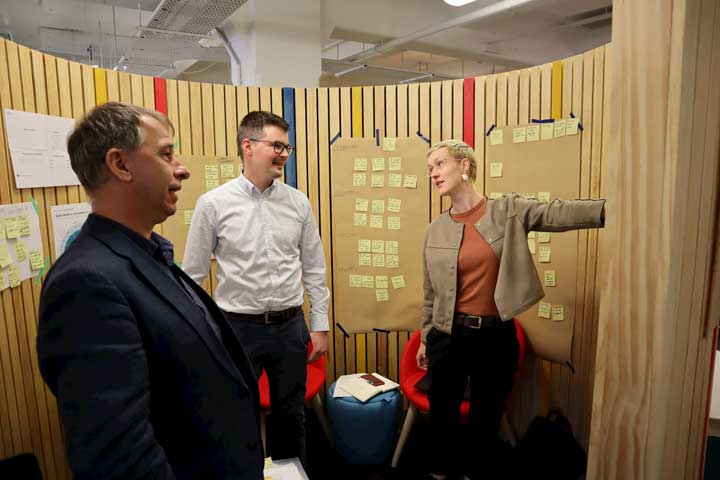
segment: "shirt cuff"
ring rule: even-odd
[[[320,314],[311,312],[310,326],[310,330],[314,332],[317,331],[329,331],[329,322],[327,314]]]

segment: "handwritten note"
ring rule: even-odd
[[[399,250],[399,242],[397,241],[391,240],[387,240],[385,243],[385,253],[395,255],[397,255]]]
[[[525,127],[517,127],[513,129],[513,143],[517,144],[518,143],[525,143],[526,141],[526,134],[527,132]]]
[[[555,287],[556,285],[556,274],[555,270],[545,270],[543,275],[544,277],[544,285],[550,287]]]
[[[373,228],[378,229],[382,229],[383,227],[383,216],[377,215],[371,215],[370,218],[370,227]]]
[[[380,188],[384,187],[384,175],[382,174],[374,174],[372,175],[371,186],[373,188]]]
[[[550,247],[546,246],[541,246],[540,245],[538,258],[540,263],[549,263],[551,260],[551,252]]]
[[[540,302],[538,309],[538,316],[541,318],[550,319],[551,315],[551,304],[546,302]]]
[[[357,157],[359,158],[354,158],[354,171],[366,171],[367,169],[367,158],[363,158]]]
[[[366,174],[364,173],[354,173],[353,176],[353,185],[354,187],[358,187],[365,186],[366,184]]]
[[[375,276],[375,287],[379,289],[387,289],[388,287],[388,277],[383,275],[384,276]]]
[[[406,175],[404,176],[404,180],[403,187],[406,188],[413,188],[413,189],[417,187],[417,176],[415,175]]]
[[[389,216],[387,220],[388,220],[387,225],[388,223],[388,229],[393,230],[400,230],[400,217],[398,216]]]
[[[502,177],[503,171],[503,164],[500,162],[491,162],[490,165],[490,177],[493,178],[497,178]]]
[[[564,305],[552,305],[551,314],[551,320],[554,321],[563,321],[564,319]]]
[[[356,213],[354,214],[353,225],[356,226],[366,226],[367,224],[367,214],[363,213]]]
[[[527,142],[539,141],[540,139],[540,127],[537,125],[531,125],[526,128],[526,132],[527,132],[526,136]]]
[[[372,200],[371,206],[372,204],[371,212],[376,214],[380,214],[384,213],[385,209],[385,201],[383,200]]]
[[[395,151],[396,149],[396,138],[390,137],[384,137],[383,140],[382,147],[383,151]]]
[[[402,185],[402,175],[397,173],[390,173],[388,176],[388,187],[397,188],[401,187]]]
[[[384,253],[385,242],[382,240],[372,240],[371,252],[374,253]]]
[[[385,158],[383,157],[372,158],[372,170],[375,171],[384,171],[385,169]]]
[[[355,210],[361,212],[367,212],[368,210],[368,200],[363,198],[357,198],[355,201]]]
[[[404,288],[406,286],[404,277],[403,275],[399,275],[397,276],[392,276],[391,279],[392,284],[394,289]]]
[[[388,198],[388,206],[387,208],[388,212],[397,213],[399,213],[401,208],[401,199]]]
[[[493,146],[498,145],[502,145],[503,143],[503,130],[495,128],[490,134],[490,144]]]
[[[371,240],[367,239],[359,239],[358,242],[358,252],[371,252]]]
[[[393,171],[397,171],[401,170],[401,166],[402,160],[401,162],[401,157],[389,157],[388,160],[388,166],[389,170]]]

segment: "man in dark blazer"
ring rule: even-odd
[[[235,334],[212,299],[174,264],[171,244],[152,230],[176,211],[177,193],[189,173],[173,153],[173,127],[164,115],[138,107],[112,102],[95,108],[76,126],[67,143],[72,166],[91,200],[93,210],[77,238],[50,270],[42,289],[37,347],[42,376],[58,400],[70,466],[78,479],[262,479],[263,460],[259,418],[259,394],[251,365]]]

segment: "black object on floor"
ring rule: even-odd
[[[2,460],[0,460],[0,478],[4,480],[43,480],[42,474],[36,456],[31,453],[25,453]]]

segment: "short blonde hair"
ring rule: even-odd
[[[476,180],[477,168],[474,151],[467,143],[459,140],[446,140],[435,144],[426,152],[426,158],[434,152],[442,148],[446,148],[451,156],[459,162],[466,157],[469,161],[470,165],[468,175],[469,179],[474,182]]]

